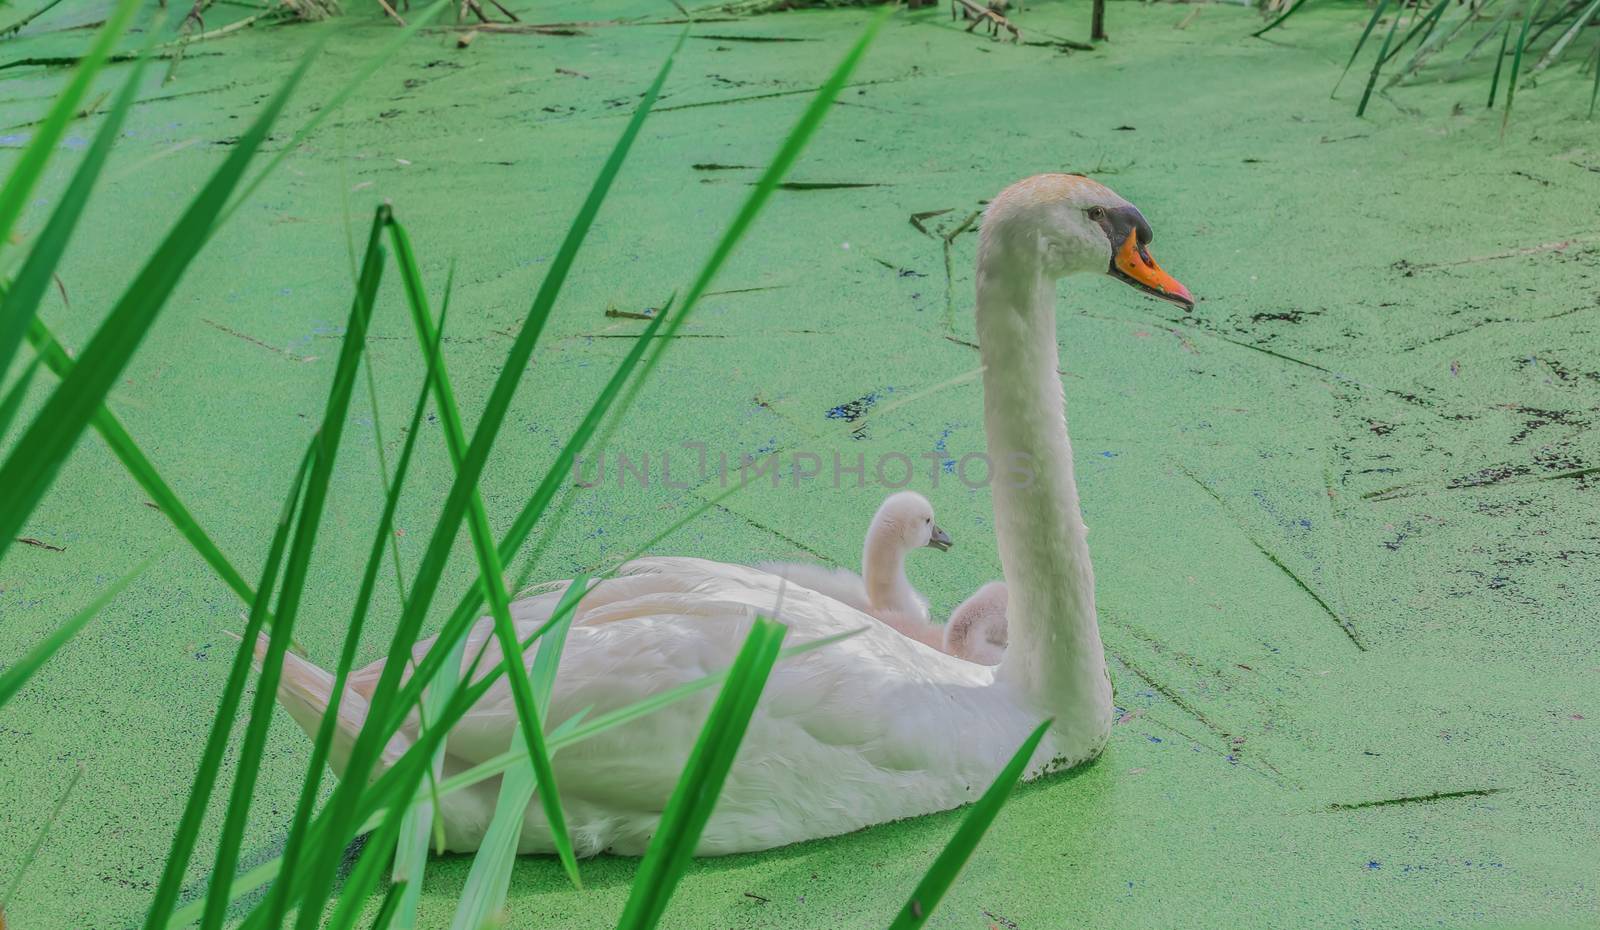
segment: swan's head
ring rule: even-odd
[[[889,496],[877,511],[869,528],[869,539],[909,550],[926,546],[946,552],[953,544],[950,536],[935,523],[933,508],[926,498],[916,492],[902,491]]]
[[[1107,274],[1148,294],[1192,310],[1195,303],[1189,291],[1157,265],[1147,250],[1154,232],[1138,209],[1108,188],[1084,176],[1072,174],[1042,174],[1017,182],[1000,193],[989,205],[984,216],[980,252],[986,258],[1030,259],[1049,278],[1082,273]]]

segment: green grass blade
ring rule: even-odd
[[[763,618],[756,619],[667,804],[630,891],[630,896],[618,925],[619,930],[650,930],[659,922],[712,813],[777,656],[787,627]]]
[[[414,325],[423,353],[434,352],[430,364],[434,371],[430,380],[443,423],[447,447],[453,467],[459,472],[466,452],[466,441],[448,372],[438,351],[443,331],[434,327],[419,268],[402,225],[391,218],[388,227]],[[399,827],[393,872],[394,881],[409,886],[399,905],[394,924],[403,930],[415,927],[416,911],[425,872],[430,827],[442,827],[435,806],[408,809]],[[419,703],[419,721],[437,720],[457,687],[465,646],[464,636],[454,644],[438,673],[426,682],[427,689]],[[442,743],[426,771],[429,784],[436,787],[436,780],[442,772],[444,749]],[[483,513],[480,496],[474,491],[469,516]],[[453,265],[445,290],[446,309],[453,289]]]
[[[23,401],[42,361],[39,357],[35,356],[27,365],[0,401],[0,441],[2,441],[8,432],[11,423],[20,409]]]
[[[538,783],[531,762],[515,766],[503,776],[493,816],[475,856],[451,923],[452,930],[479,930],[504,905],[528,807]],[[534,697],[546,720],[560,657],[578,600],[588,589],[588,578],[580,577],[570,582],[553,614],[555,622],[549,633],[541,638],[530,675]],[[513,749],[527,754],[526,742],[519,737],[513,740]]]
[[[1356,113],[1358,117],[1363,116],[1372,94],[1379,74],[1387,56],[1388,49],[1396,33],[1401,17],[1397,12],[1375,60]]]
[[[176,831],[144,925],[145,930],[156,930],[164,924],[176,901],[218,775],[221,769],[230,734],[247,682],[255,640],[265,619],[266,603],[275,584],[287,543],[290,527],[316,447],[313,443],[307,449],[299,465],[280,513],[264,567],[258,594],[254,602],[220,702],[219,708],[206,742],[188,800]]]
[[[255,600],[254,590],[216,545],[177,495],[165,481],[109,408],[102,404],[90,422],[131,475],[150,496],[151,500],[214,571],[248,605]],[[59,379],[66,379],[75,364],[45,324],[37,317],[31,322],[28,337],[38,357]]]
[[[525,672],[520,666],[508,671],[508,680],[524,743],[529,747],[534,775],[545,790],[539,794],[559,859],[575,887],[582,887],[575,856],[568,836],[553,770],[544,742],[542,715]],[[479,588],[486,591],[495,632],[505,657],[520,656],[518,639],[509,609],[510,599],[504,583],[504,569],[479,490],[474,486],[468,496],[467,523],[480,569]],[[401,256],[408,299],[420,345],[426,346],[436,339],[419,273],[403,228],[394,229],[397,254]],[[466,454],[466,437],[446,368],[441,362],[435,384],[439,413],[452,454],[459,464]],[[443,667],[432,687],[435,700],[453,688],[459,663]],[[461,648],[464,638],[453,646]]]
[[[373,841],[366,846],[342,891],[339,901],[327,926],[327,930],[352,930],[364,906],[381,878],[384,865],[387,861],[386,852],[396,841],[400,820],[395,818],[382,826],[373,837]]]
[[[405,895],[407,884],[402,882],[391,885],[381,906],[371,926],[371,930],[388,930],[392,928],[401,898]]]
[[[1491,84],[1491,88],[1487,104],[1487,108],[1492,110],[1494,106],[1502,72],[1502,68],[1505,58],[1505,52],[1508,45],[1511,25],[1507,24],[1502,34],[1502,40],[1498,54]]]
[[[1041,723],[1025,741],[981,798],[970,809],[952,838],[924,876],[891,925],[889,930],[914,930],[924,925],[940,901],[951,886],[1001,809],[1053,721],[1048,719]]]
[[[1258,38],[1267,32],[1279,26],[1293,14],[1299,10],[1308,0],[1296,0],[1285,11],[1262,28],[1251,34],[1253,38]]]
[[[111,585],[66,623],[51,633],[23,657],[0,673],[0,707],[4,706],[49,659],[83,629],[101,610],[154,562],[156,557],[152,556]]]
[[[625,416],[665,351],[677,340],[673,338],[687,320],[719,271],[814,134],[884,22],[897,8],[893,5],[886,5],[872,17],[860,36],[819,89],[784,141],[708,258],[687,293],[682,308],[667,324],[624,399],[616,415],[619,420]]]
[[[0,501],[0,556],[48,489],[58,471],[155,320],[186,269],[208,239],[215,217],[236,185],[311,60],[308,55],[284,83],[193,201],[108,315],[72,370],[57,388],[0,468],[0,486],[9,489]]]
[[[1506,102],[1501,125],[1501,135],[1503,136],[1511,114],[1522,60],[1531,27],[1544,7],[1546,0],[1528,0],[1528,9],[1514,52],[1511,71],[1506,86]]]
[[[578,252],[606,196],[663,85],[673,60],[670,55],[623,131],[567,233],[533,301],[477,426],[466,460],[453,483],[413,583],[411,597],[404,608],[389,653],[405,655],[414,641],[442,577],[444,564],[519,381]],[[380,749],[393,731],[386,727],[399,683],[400,662],[387,665],[374,693],[369,718],[353,749],[345,778],[337,789],[321,869],[313,869],[306,886],[306,898],[314,907],[302,907],[301,920],[310,926],[307,914],[326,896],[333,858],[354,826],[353,808]],[[440,637],[446,653],[453,644]]]
[[[77,116],[82,100],[107,60],[113,47],[127,28],[139,4],[139,0],[120,0],[112,10],[87,53],[82,58],[70,81],[50,109],[0,189],[0,251],[9,243],[14,227],[70,122]]]
[[[0,372],[7,371],[44,294],[50,285],[58,264],[119,133],[121,126],[137,92],[148,58],[140,58],[127,78],[46,225],[0,303]]]
[[[1349,72],[1360,51],[1364,46],[1381,17],[1390,4],[1391,0],[1382,0],[1373,13],[1356,44],[1330,95],[1330,98],[1336,95],[1340,85]]]
[[[217,853],[208,904],[202,920],[202,930],[221,930],[228,903],[226,880],[236,868],[266,739],[270,728],[289,635],[293,629],[321,522],[362,355],[366,334],[383,269],[384,253],[381,242],[387,207],[378,208],[321,422],[313,441],[316,449],[277,600],[277,611],[234,776],[233,788]],[[264,602],[271,591],[265,586],[259,589],[258,603]],[[254,649],[254,639],[241,644]]]
[[[24,877],[48,838],[66,803],[74,791],[84,772],[84,766],[80,762],[75,768],[67,787],[63,790],[45,823],[37,833],[4,891],[0,893],[0,920],[3,920],[5,909],[20,886]]]

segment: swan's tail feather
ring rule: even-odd
[[[335,679],[331,674],[303,658],[286,651],[276,697],[278,701],[307,735],[314,741],[331,704]],[[353,748],[368,715],[370,705],[366,698],[346,686],[340,699],[327,762],[337,778],[343,778]],[[411,746],[411,740],[402,733],[397,733],[383,750],[380,769],[394,763]],[[265,660],[269,639],[262,633],[254,645],[255,664],[259,670]],[[375,778],[382,771],[374,771]]]

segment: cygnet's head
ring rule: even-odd
[[[935,523],[933,508],[926,498],[916,492],[902,491],[889,496],[876,512],[869,530],[869,540],[894,544],[906,550],[923,547],[930,547],[946,552],[953,544],[951,537]]]
[[[1147,248],[1153,237],[1153,230],[1138,209],[1110,189],[1080,174],[1042,174],[1017,182],[998,194],[988,207],[983,220],[980,253],[984,260],[1006,259],[1035,262],[1041,272],[1052,279],[1080,273],[1107,274],[1146,293],[1191,310],[1195,303],[1190,291],[1155,264]]]

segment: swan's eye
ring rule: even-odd
[[[1088,209],[1087,214],[1088,218],[1096,222],[1103,220],[1106,216],[1106,212],[1104,208],[1100,206],[1093,206]]]

